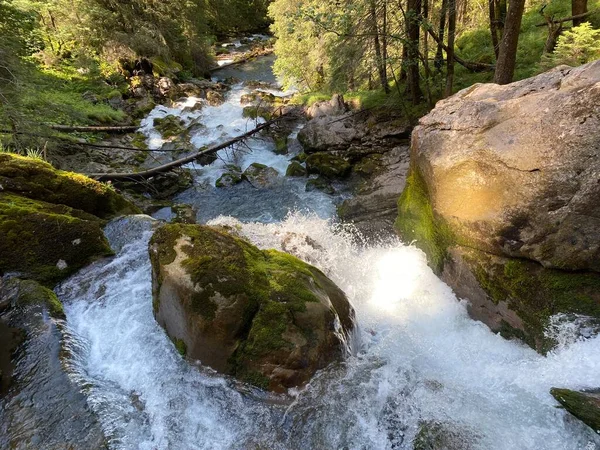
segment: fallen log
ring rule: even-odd
[[[119,133],[127,133],[136,131],[141,127],[137,126],[79,126],[57,125],[49,125],[50,128],[57,131],[72,132],[96,132]]]
[[[267,128],[280,120],[289,118],[291,114],[287,113],[258,126],[254,129],[221,144],[196,152],[191,155],[154,168],[139,172],[131,173],[107,173],[85,174],[89,177],[101,181],[137,181],[147,179],[159,174],[167,172],[183,165],[194,161],[201,156],[214,153],[218,151],[229,147]]]

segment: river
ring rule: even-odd
[[[318,373],[307,387],[284,396],[270,396],[182,359],[152,315],[151,270],[146,247],[152,232],[150,222],[123,218],[108,225],[106,234],[118,252],[116,257],[90,266],[63,283],[57,290],[66,307],[70,374],[83,391],[90,406],[97,414],[111,449],[413,449],[413,441],[423,424],[436,436],[437,448],[500,450],[531,449],[600,449],[600,440],[592,431],[560,410],[548,391],[555,385],[574,389],[600,386],[600,337],[572,342],[567,325],[552,330],[562,343],[546,357],[519,343],[507,341],[467,315],[465,304],[428,268],[424,254],[415,247],[395,240],[361,246],[348,228],[335,223],[335,203],[341,198],[316,191],[304,192],[304,182],[282,177],[275,187],[257,188],[245,183],[229,188],[214,188],[214,182],[232,161],[244,168],[253,162],[267,163],[283,175],[295,147],[295,130],[291,135],[291,155],[274,155],[274,143],[264,138],[251,139],[245,152],[222,151],[217,162],[197,170],[196,186],[178,198],[195,206],[201,223],[232,225],[260,248],[282,248],[283,240],[296,235],[296,254],[320,268],[345,291],[355,308],[359,330],[355,355]],[[224,105],[184,113],[184,104],[171,108],[157,107],[141,127],[151,145],[160,146],[160,137],[152,130],[152,119],[170,113],[203,125],[191,138],[197,148],[226,139],[255,126],[242,116],[241,95],[248,91],[240,82],[228,93]],[[243,74],[233,72],[227,76],[248,77],[248,67],[242,68]],[[260,66],[257,77],[265,79],[264,64]]]

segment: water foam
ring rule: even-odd
[[[90,401],[102,418],[116,448],[250,448],[256,444],[278,449],[329,448],[372,449],[409,448],[422,421],[436,421],[462,437],[466,448],[495,449],[566,449],[599,448],[596,435],[558,409],[548,392],[551,386],[580,388],[600,386],[600,338],[592,338],[571,343],[544,357],[519,343],[506,341],[467,316],[465,306],[427,267],[424,255],[416,248],[393,242],[366,248],[358,245],[346,229],[318,217],[294,214],[278,224],[242,223],[230,217],[219,217],[210,223],[232,225],[259,247],[285,249],[323,269],[348,295],[356,309],[363,347],[357,355],[320,373],[307,388],[296,393],[294,402],[287,408],[237,392],[231,381],[190,366],[181,359],[152,317],[150,271],[146,250],[148,233],[123,248],[115,260],[91,267],[68,281],[60,292],[72,331],[87,343],[77,362],[88,386]]]

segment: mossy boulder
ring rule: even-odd
[[[567,411],[593,429],[596,433],[600,433],[600,391],[575,391],[567,389],[552,388],[551,393],[554,397]]]
[[[242,176],[242,172],[240,167],[232,164],[225,165],[227,171],[216,180],[215,185],[217,187],[229,187],[240,183],[243,181]]]
[[[567,313],[588,315],[593,320],[600,320],[600,296],[596,293],[600,284],[600,189],[597,176],[600,166],[596,145],[600,139],[599,104],[600,63],[596,62],[573,69],[562,67],[529,79],[506,85],[476,85],[438,103],[433,111],[421,119],[411,138],[411,167],[406,186],[399,200],[396,228],[406,243],[413,242],[425,252],[431,266],[461,297],[470,300],[469,313],[506,336],[517,336],[540,351],[546,352],[552,344],[545,338],[544,331],[552,314]]]
[[[71,274],[99,257],[111,255],[112,251],[102,231],[103,222],[91,214],[62,205],[53,204],[37,200],[33,200],[7,193],[0,193],[0,273],[16,272],[23,276],[47,283],[53,283]]]
[[[158,132],[166,139],[184,134],[186,130],[185,126],[185,122],[178,117],[172,115],[168,115],[162,118],[154,118],[153,125]]]
[[[330,181],[330,180],[322,176],[318,176],[317,178],[312,178],[308,180],[305,186],[305,192],[311,192],[317,190],[321,191],[327,194],[331,195],[335,194],[335,190]]]
[[[78,209],[103,219],[107,219],[123,214],[132,214],[139,213],[139,210],[120,195],[109,185],[98,182],[80,174],[58,170],[50,164],[39,159],[25,157],[8,153],[0,155],[0,193],[11,193],[34,200],[63,205]]]
[[[171,224],[158,229],[150,243],[150,254],[153,270],[154,315],[180,351],[214,369],[266,389],[282,392],[291,387],[304,385],[317,370],[342,357],[347,350],[347,339],[352,331],[354,312],[343,292],[318,269],[288,254],[273,250],[260,250],[246,241],[223,230],[206,226]]]
[[[255,106],[253,105],[251,106],[247,106],[243,108],[243,117],[251,119],[263,118],[266,122],[272,119],[274,110],[271,105],[259,105]]]
[[[271,186],[279,180],[279,174],[276,169],[273,168],[260,163],[255,162],[246,168],[241,177],[254,186],[263,188]]]
[[[69,275],[97,258],[113,254],[102,230],[105,220],[120,214],[135,213],[139,211],[110,187],[79,174],[57,170],[44,161],[11,154],[0,154],[0,274],[15,272],[24,277],[51,284]]]
[[[419,425],[419,430],[413,441],[413,450],[469,450],[475,447],[475,438],[455,424],[429,420],[430,421],[421,421]]]
[[[326,152],[312,153],[306,159],[306,169],[309,174],[318,174],[331,179],[346,177],[350,172],[351,167],[350,163],[343,158]]]
[[[292,161],[286,170],[286,176],[293,177],[304,177],[308,174],[306,169],[300,162],[296,161]]]

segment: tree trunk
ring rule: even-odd
[[[494,82],[498,84],[507,84],[511,82],[513,77],[516,63],[516,57],[519,34],[525,3],[525,0],[511,0],[509,6],[502,39],[499,50],[499,55],[496,66],[494,78]]]
[[[456,0],[449,0],[449,10],[448,39],[447,62],[447,71],[445,93],[444,97],[448,97],[452,94],[454,71],[454,47],[456,24]]]
[[[383,57],[377,21],[376,0],[370,0],[369,5],[371,20],[371,25],[374,41],[374,46],[377,71],[379,76],[380,83],[386,94],[389,93],[389,89],[384,58]]]
[[[441,10],[440,11],[439,34],[439,38],[438,45],[434,62],[436,69],[439,71],[443,68],[443,44],[445,31],[446,15],[447,17],[448,0],[442,0]]]
[[[572,16],[578,16],[587,13],[587,0],[572,0]],[[573,18],[573,27],[578,26],[585,22],[585,18],[583,17]]]
[[[496,59],[497,61],[499,54],[499,46],[498,25],[498,21],[496,15],[495,0],[488,0],[489,13],[490,29],[492,42]]]
[[[419,104],[422,94],[419,83],[419,42],[420,28],[421,0],[408,0],[407,11],[406,24],[408,39],[408,47],[407,51],[408,55],[407,84],[408,92],[413,104]]]

